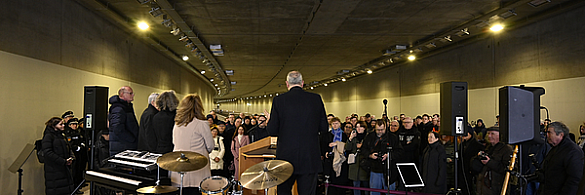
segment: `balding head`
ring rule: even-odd
[[[133,89],[131,87],[127,86],[122,86],[118,91],[119,98],[126,101],[130,103],[131,102],[134,100],[134,96]]]
[[[287,74],[287,82],[286,80],[287,87],[289,90],[293,87],[297,86],[302,87],[304,83],[303,80],[301,73],[297,71],[292,71]]]

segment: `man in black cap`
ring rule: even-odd
[[[61,118],[63,119],[63,123],[66,124],[67,124],[68,121],[74,117],[73,111],[69,111],[71,110],[67,111],[63,114]]]
[[[75,156],[75,160],[72,166],[72,172],[74,183],[77,186],[83,181],[85,168],[87,164],[87,153],[86,140],[83,133],[78,129],[78,118],[73,118],[67,121],[67,125],[65,129],[66,138]]]
[[[502,188],[507,167],[508,167],[511,159],[512,152],[512,148],[507,144],[503,142],[500,142],[499,131],[499,127],[491,127],[487,129],[487,134],[486,138],[488,143],[488,145],[485,152],[480,152],[480,155],[477,157],[482,166],[480,174],[478,176],[477,186],[478,194],[500,194]]]

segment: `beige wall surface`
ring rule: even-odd
[[[131,86],[135,93],[134,109],[138,118],[146,107],[148,95],[152,92],[160,92],[166,90],[178,90],[176,89],[159,89],[115,78],[68,67],[0,51],[0,91],[4,92],[0,94],[0,124],[4,124],[0,131],[0,188],[4,194],[16,194],[19,175],[6,171],[27,143],[33,144],[35,140],[41,139],[44,128],[44,123],[53,116],[61,116],[66,110],[72,110],[78,118],[83,115],[83,104],[84,86],[102,86],[109,87],[109,96],[115,95],[119,87],[126,85]],[[34,155],[24,164],[23,188],[26,194],[44,194],[44,178],[43,165],[39,163]],[[212,108],[214,91],[206,85],[198,84],[198,79],[183,77],[181,82],[184,94],[178,94],[179,98],[190,93],[197,93],[202,95],[202,100],[207,111]],[[177,75],[170,75],[179,78]]]

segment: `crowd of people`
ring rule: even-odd
[[[320,154],[321,165],[308,172],[318,171],[332,184],[368,188],[412,191],[439,194],[445,194],[455,186],[454,175],[458,175],[458,186],[463,194],[500,194],[513,151],[510,145],[500,141],[498,123],[488,129],[481,119],[468,124],[466,135],[458,137],[451,136],[451,130],[441,130],[440,116],[424,114],[412,118],[403,114],[389,118],[385,114],[379,119],[369,113],[362,116],[355,114],[340,118],[330,114],[326,116],[328,126],[326,131],[319,130],[318,146],[308,149]],[[283,119],[274,118],[267,112],[251,115],[230,113],[224,120],[219,120],[214,110],[205,116],[201,100],[198,95],[188,95],[179,102],[175,92],[152,93],[148,98],[148,106],[137,121],[132,103],[134,96],[132,88],[125,86],[109,99],[108,129],[100,132],[101,136],[95,144],[96,166],[105,166],[101,160],[125,150],[136,150],[162,154],[177,151],[194,151],[209,158],[209,164],[201,170],[185,173],[184,184],[186,192],[198,193],[199,184],[205,178],[212,175],[238,179],[238,156],[240,148],[269,136],[279,136],[279,140],[289,140],[285,133],[276,131],[274,125],[281,123]],[[518,187],[524,187],[526,194],[568,194],[584,193],[585,180],[581,181],[583,173],[583,155],[585,139],[585,124],[580,127],[579,141],[570,138],[568,129],[563,123],[546,121],[542,125],[542,137],[547,143],[526,144],[524,165],[517,175],[526,176],[525,186],[518,186],[518,181],[510,182],[509,194],[517,194]],[[42,147],[46,157],[45,165],[45,181],[47,194],[69,194],[81,183],[87,164],[87,135],[83,129],[81,119],[75,119],[72,112],[68,111],[61,117],[52,117],[46,124]],[[415,163],[425,184],[423,188],[405,188],[396,167],[396,163]],[[329,192],[333,194],[380,194],[376,192],[330,187]],[[455,173],[454,139],[459,139],[458,169]],[[180,181],[178,173],[170,172],[170,177],[175,185]],[[291,142],[300,142],[299,137]],[[278,111],[273,107],[272,112]]]

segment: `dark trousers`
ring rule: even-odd
[[[278,195],[292,195],[291,191],[295,181],[297,182],[297,186],[298,192],[299,195],[315,195],[316,193],[317,179],[317,173],[312,173],[310,174],[294,174],[282,184],[278,185],[277,192]]]

